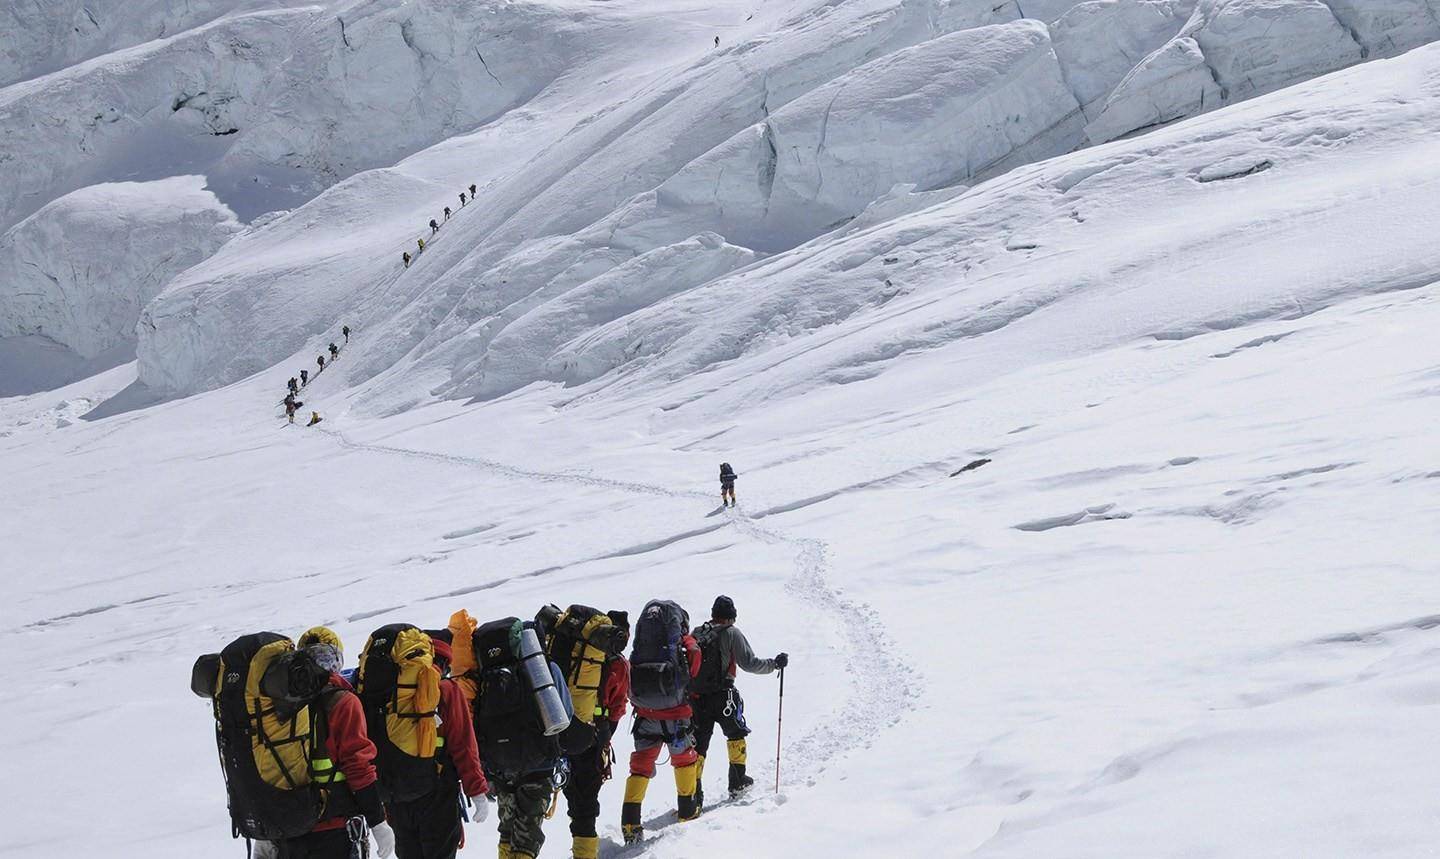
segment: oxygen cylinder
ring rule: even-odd
[[[571,719],[565,708],[549,666],[549,661],[542,649],[537,634],[533,629],[527,627],[522,630],[520,638],[520,657],[524,674],[533,692],[540,713],[545,736],[553,736],[562,732],[569,726]]]

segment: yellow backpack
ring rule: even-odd
[[[593,725],[597,719],[608,719],[609,715],[600,699],[606,661],[623,651],[628,640],[628,633],[623,627],[617,626],[607,614],[592,607],[576,604],[555,616],[553,607],[549,613],[555,620],[544,625],[551,627],[546,649],[550,659],[559,667],[567,682],[576,718],[588,725]]]
[[[378,752],[376,763],[387,800],[406,801],[429,794],[445,764],[438,753],[443,743],[438,731],[438,709],[440,701],[440,675],[434,664],[434,644],[428,634],[410,624],[391,624],[372,633],[360,657],[356,690],[365,708],[368,733]]]
[[[234,835],[248,839],[274,840],[303,836],[350,796],[341,783],[343,779],[328,761],[325,749],[324,699],[329,674],[305,658],[298,658],[290,638],[267,632],[242,636],[219,653],[200,656],[192,672],[192,691],[212,700],[219,753],[226,782]]]

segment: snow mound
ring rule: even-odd
[[[92,186],[64,196],[0,235],[0,269],[10,273],[0,280],[0,337],[40,335],[70,348],[83,359],[91,359],[118,347],[134,348],[136,324],[143,306],[157,295],[173,276],[210,256],[241,229],[233,213],[204,188],[204,177],[188,176],[143,183],[120,183]]]

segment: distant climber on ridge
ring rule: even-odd
[[[429,222],[429,225],[432,230],[432,236],[438,233],[439,225],[435,219],[431,219]]]
[[[472,200],[476,197],[476,185],[472,183],[469,186],[470,195]]]
[[[446,221],[450,220],[452,210],[447,205],[443,210],[443,220]]]
[[[409,252],[402,252],[402,259],[404,267],[408,269],[410,265],[411,261],[411,256]]]
[[[348,344],[350,337],[351,329],[346,325],[342,327],[342,334],[343,334],[345,343]]]
[[[460,204],[462,208],[466,205],[467,201],[467,197],[464,191],[459,193]]]
[[[317,364],[319,368],[319,371],[323,371],[325,364],[325,360],[323,354],[317,357]]]
[[[328,350],[331,356],[331,362],[333,363],[338,357],[339,351],[335,343],[331,342],[328,346]]]
[[[423,238],[419,238],[421,239],[417,239],[418,252],[422,252],[425,248],[425,244]]]
[[[729,463],[725,462],[720,465],[720,478],[722,498],[722,506],[732,507],[736,506],[735,489],[735,483],[737,475]]]
[[[302,369],[300,372],[300,379],[301,387],[305,387],[308,383],[309,374],[307,369]]]

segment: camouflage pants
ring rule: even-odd
[[[553,786],[548,772],[526,777],[517,781],[493,782],[498,804],[499,828],[501,843],[510,845],[511,853],[516,859],[538,856],[545,839],[541,828],[553,798]]]

